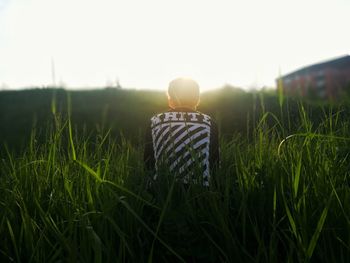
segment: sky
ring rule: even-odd
[[[275,79],[278,75],[288,73],[306,65],[344,55],[350,54],[350,41],[349,26],[350,0],[344,0],[146,0],[0,0],[0,89],[10,89],[63,84],[69,88],[92,88],[115,84],[118,80],[123,87],[142,89],[165,89],[170,81],[179,76],[190,77],[196,80],[204,90],[220,87],[227,84],[248,89],[275,85]]]

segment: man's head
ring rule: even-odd
[[[169,83],[168,92],[168,101],[170,108],[185,107],[190,108],[195,110],[199,103],[199,99],[200,89],[198,84],[194,80],[186,78],[178,78],[173,80]]]

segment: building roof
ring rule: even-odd
[[[334,68],[338,69],[343,68],[350,68],[350,55],[346,55],[341,57],[329,60],[319,63],[304,67],[300,69],[283,76],[281,77],[283,78],[292,77],[290,76],[307,74],[311,72],[322,70],[326,68]]]

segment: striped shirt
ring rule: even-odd
[[[151,170],[155,170],[157,177],[157,172],[162,168],[166,168],[172,173],[176,174],[181,179],[187,184],[191,176],[200,172],[203,176],[202,180],[204,185],[208,186],[209,182],[210,172],[214,166],[218,165],[219,157],[217,126],[210,116],[196,111],[191,111],[187,109],[181,109],[177,109],[155,115],[151,118],[151,122],[146,134],[146,142],[144,156],[146,167]]]

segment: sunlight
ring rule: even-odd
[[[254,1],[174,1],[154,0],[150,1],[124,0],[117,1],[107,0],[98,1],[40,0],[21,0],[14,2],[5,2],[0,12],[0,54],[2,62],[0,84],[5,83],[13,87],[51,84],[51,58],[54,58],[57,80],[70,86],[83,87],[105,86],[106,82],[119,78],[123,86],[138,88],[164,88],[170,79],[184,75],[197,79],[205,89],[216,88],[226,83],[247,88],[267,85],[273,86],[280,66],[283,73],[320,60],[349,53],[350,38],[346,31],[346,19],[350,4],[344,1],[288,1],[283,2],[272,0],[262,2]]]

